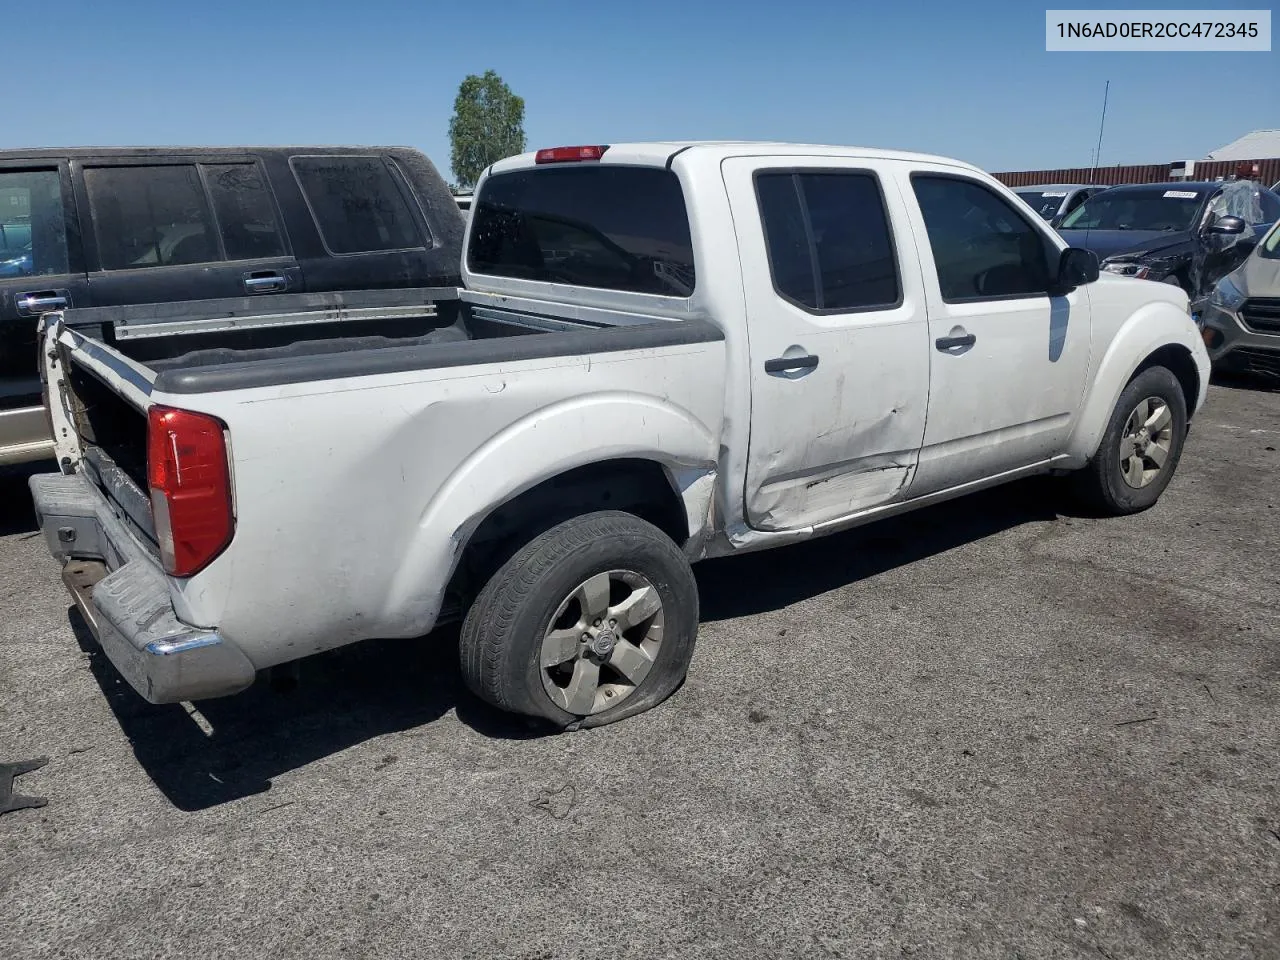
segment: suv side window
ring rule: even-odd
[[[200,263],[220,260],[209,209],[195,164],[186,165],[98,167],[86,169],[84,174],[102,269],[111,270]]]
[[[818,312],[845,312],[893,308],[901,302],[900,285],[892,238],[878,180],[869,172],[777,172],[762,172],[756,176],[756,190],[775,289],[784,298],[808,310]]]
[[[1049,291],[1051,278],[1046,238],[1001,197],[980,183],[955,176],[913,174],[911,180],[929,237],[943,300],[949,302],[998,299],[1044,295]]]
[[[339,255],[422,248],[424,244],[404,197],[384,160],[377,156],[297,156],[290,161],[325,245],[331,254]]]
[[[285,256],[286,250],[278,224],[272,196],[262,171],[253,163],[202,164],[203,171],[224,246],[226,260],[262,259]]]
[[[69,272],[65,218],[59,173],[54,170],[0,172],[0,279],[32,276],[65,274]]]

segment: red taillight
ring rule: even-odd
[[[604,145],[597,145],[593,146],[571,146],[541,149],[536,153],[535,162],[539,164],[591,160],[600,160],[608,147]]]
[[[193,575],[214,559],[230,542],[234,529],[230,477],[223,423],[212,416],[154,405],[148,411],[148,476],[156,531],[164,567],[170,575],[184,577]]]

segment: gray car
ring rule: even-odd
[[[1242,265],[1220,280],[1208,300],[1200,319],[1206,344],[1215,368],[1255,373],[1280,378],[1280,221],[1266,233]]]
[[[1014,192],[1045,220],[1054,223],[1078,207],[1091,196],[1107,188],[1097,185],[1063,184],[1044,184],[1017,187]]]

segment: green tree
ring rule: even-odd
[[[524,100],[512,91],[496,72],[489,70],[482,76],[468,75],[460,85],[449,127],[452,171],[458,187],[472,188],[483,171],[492,163],[524,151],[526,141],[523,127],[524,117]]]

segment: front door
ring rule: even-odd
[[[1030,221],[992,187],[975,178],[946,170],[914,169],[904,187],[916,200],[912,215],[917,228],[929,313],[929,338],[932,360],[928,422],[913,495],[930,493],[1041,462],[1063,452],[1086,385],[1091,347],[1089,300],[1085,289],[1053,295],[1059,248],[1045,230]]]
[[[750,354],[751,416],[745,498],[748,523],[759,530],[792,530],[833,521],[904,496],[912,477],[925,427],[929,362],[925,306],[918,271],[909,269],[911,242],[903,202],[883,162],[801,156],[792,160],[733,158],[722,167],[736,227],[746,301]]]

